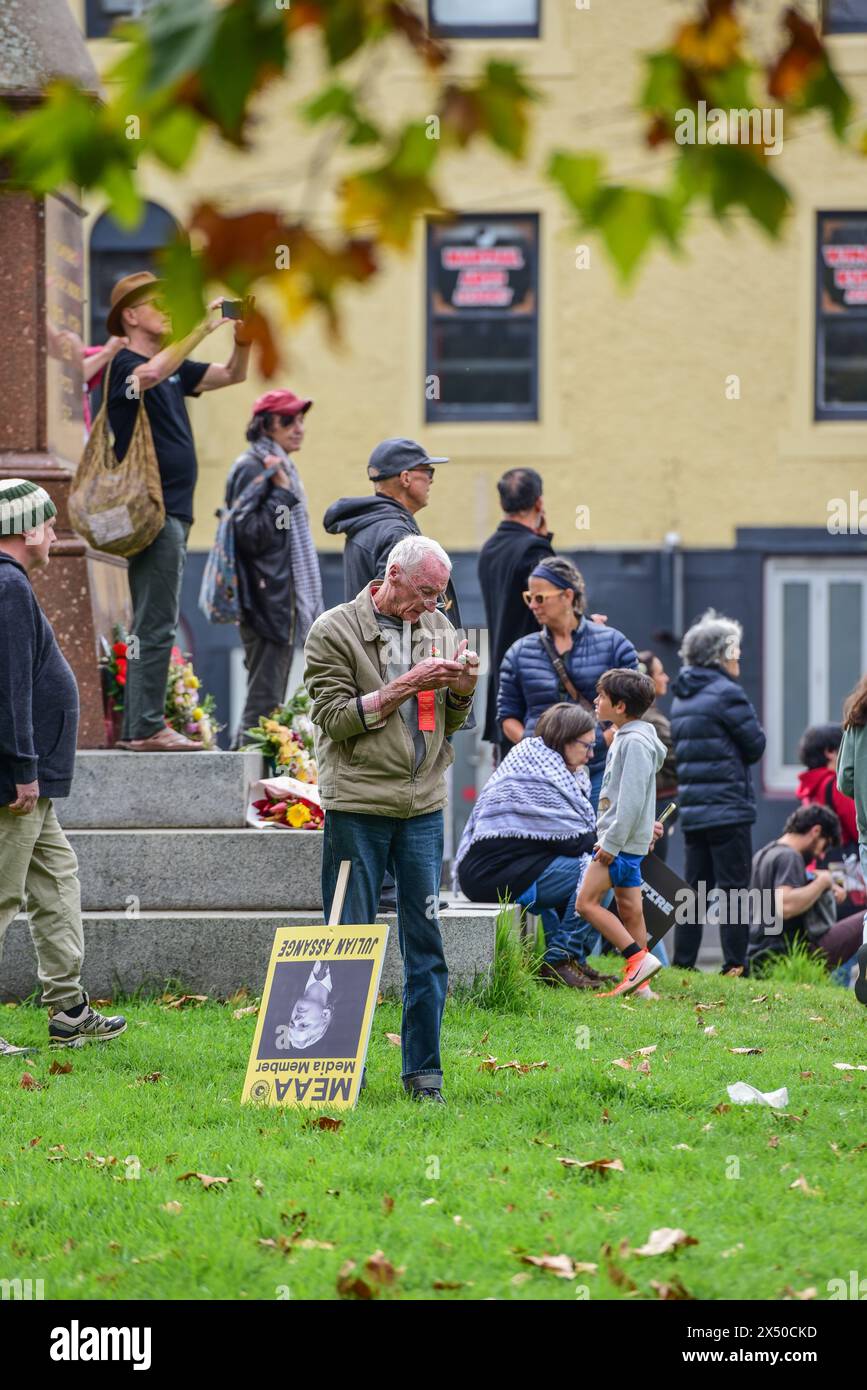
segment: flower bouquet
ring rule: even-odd
[[[200,682],[195,673],[191,662],[177,647],[173,647],[168,677],[165,714],[167,724],[179,732],[201,743],[205,749],[213,749],[216,745],[216,738],[219,728],[214,719],[215,699],[209,694],[202,696],[200,692]]]
[[[274,710],[270,716],[262,716],[255,727],[247,730],[248,741],[243,750],[260,752],[278,776],[283,774],[300,782],[316,784],[318,775],[314,754],[313,726],[308,713],[311,698],[301,686],[286,703]]]
[[[202,743],[208,751],[216,746],[216,736],[221,727],[214,719],[215,700],[212,695],[200,695],[200,680],[195,675],[191,661],[177,648],[173,646],[166,690],[165,717],[167,725]],[[102,653],[100,663],[105,714],[107,747],[113,747],[119,737],[122,721],[129,660],[134,659],[133,641],[120,624],[114,624],[111,644],[101,638]]]
[[[317,787],[286,775],[262,780],[253,784],[247,814],[247,823],[257,829],[276,827],[292,829],[319,830],[323,828],[324,816]]]

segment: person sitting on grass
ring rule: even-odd
[[[541,916],[545,935],[545,955],[537,977],[546,984],[592,990],[615,980],[601,975],[586,963],[590,944],[598,938],[574,913],[575,894],[596,839],[596,818],[590,799],[590,780],[586,769],[596,747],[595,722],[590,711],[570,702],[559,702],[540,715],[534,733],[514,745],[479,794],[460,841],[454,867],[456,883],[470,901],[487,902],[506,897]]]
[[[608,940],[624,957],[623,979],[603,998],[640,990],[661,967],[661,961],[648,951],[641,891],[641,862],[654,841],[656,777],[667,753],[652,725],[642,719],[656,696],[652,678],[627,669],[615,669],[605,672],[597,682],[596,715],[599,722],[610,721],[617,729],[607,758],[600,794],[596,846],[577,896],[576,911]],[[601,903],[613,886],[619,918]]]
[[[808,805],[800,807],[787,818],[781,836],[757,852],[752,861],[750,897],[762,905],[761,920],[757,921],[755,907],[750,935],[748,963],[751,968],[791,949],[798,940],[811,945],[830,970],[852,959],[862,944],[862,913],[856,913],[836,922],[836,904],[845,899],[845,888],[835,884],[828,868],[809,873],[807,866],[840,842],[841,826],[838,816],[828,806]],[[768,893],[772,894],[773,911],[763,909]]]

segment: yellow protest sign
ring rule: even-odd
[[[357,1102],[388,937],[388,925],[380,923],[366,926],[323,926],[279,928],[276,933],[241,1099],[276,1105],[326,1106],[351,1109]]]

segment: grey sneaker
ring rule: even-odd
[[[50,1046],[55,1047],[78,1047],[90,1041],[101,1041],[110,1040],[118,1036],[126,1030],[127,1022],[122,1015],[107,1017],[94,1010],[86,999],[84,1010],[75,1018],[62,1011],[56,1013],[50,1018],[48,1027]]]
[[[4,1038],[0,1037],[0,1056],[17,1056],[26,1054],[35,1050],[33,1047],[19,1047],[11,1044]]]

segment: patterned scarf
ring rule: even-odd
[[[536,737],[528,737],[514,746],[481,791],[461,839],[454,864],[455,870],[475,840],[497,837],[514,837],[549,840],[572,839],[595,829],[596,820],[589,797],[590,781],[586,768],[571,774],[561,755]]]
[[[251,445],[248,451],[262,461],[270,454],[281,458],[284,470],[289,478],[290,488],[300,502],[289,511],[289,533],[291,566],[296,608],[295,644],[303,645],[312,624],[323,611],[321,576],[318,557],[311,531],[305,490],[294,462],[272,438],[262,438]]]

